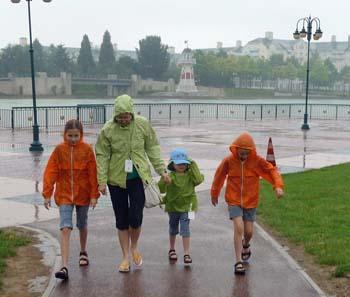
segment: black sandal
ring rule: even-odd
[[[238,275],[244,275],[246,271],[242,261],[237,262],[234,266],[234,273]]]
[[[177,255],[175,250],[174,249],[170,249],[172,250],[169,250],[168,255],[170,261],[177,261]]]
[[[243,249],[249,249],[249,251],[247,252],[243,252],[242,250],[241,257],[243,261],[245,261],[249,260],[249,259],[251,256],[251,250],[248,248],[250,248],[250,244],[248,243],[249,244],[244,244],[244,242],[242,239],[242,245]]]
[[[89,261],[87,252],[80,252],[79,259],[79,266],[87,266],[89,265]]]
[[[60,269],[61,270],[55,273],[55,277],[59,279],[66,280],[68,279],[68,269],[65,267],[63,267]]]
[[[185,256],[184,254],[184,263],[187,264],[191,264],[192,263],[192,259],[191,259],[190,255],[186,254]]]

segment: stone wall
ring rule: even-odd
[[[67,73],[61,73],[59,77],[48,77],[47,73],[41,72],[37,72],[35,79],[36,95],[41,96],[72,95],[72,90],[71,85],[72,83],[71,74]],[[31,77],[16,77],[11,74],[9,74],[7,79],[0,80],[0,94],[15,96],[32,96],[32,82]]]

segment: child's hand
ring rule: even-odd
[[[93,209],[96,207],[97,203],[97,199],[92,199],[91,198],[90,205]]]
[[[276,187],[275,192],[277,199],[279,199],[283,197],[284,193],[283,189],[279,188],[277,188]]]
[[[98,187],[98,191],[102,193],[104,195],[106,195],[106,185],[99,185]]]
[[[169,173],[163,173],[161,176],[163,181],[164,181],[165,184],[169,185],[171,183],[171,179],[169,175],[167,174]]]
[[[51,199],[49,198],[47,199],[45,199],[44,202],[44,206],[48,211],[51,206]]]
[[[218,198],[211,197],[211,202],[214,207],[216,207],[216,206],[218,203]]]

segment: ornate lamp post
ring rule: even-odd
[[[293,34],[294,39],[307,38],[308,43],[307,50],[307,64],[306,87],[306,96],[305,105],[304,122],[301,128],[301,129],[305,130],[309,130],[310,128],[308,124],[308,106],[309,72],[309,60],[310,44],[312,32],[312,26],[314,22],[316,26],[315,34],[314,32],[313,36],[314,40],[319,40],[322,36],[322,32],[320,28],[320,21],[318,17],[311,18],[311,16],[299,19],[296,25],[296,30]],[[302,22],[303,26],[301,30],[299,32],[299,27],[298,27],[301,22]],[[305,25],[306,27],[307,30],[305,30]]]
[[[34,118],[33,131],[33,141],[29,149],[30,151],[35,152],[42,152],[43,150],[42,144],[40,143],[39,138],[39,128],[37,118],[36,96],[35,83],[34,57],[33,52],[34,52],[33,48],[32,39],[31,18],[30,2],[33,0],[25,0],[28,4],[28,9],[29,27],[30,47],[29,54],[30,52],[31,70],[32,89],[33,107],[33,114]],[[22,0],[11,0],[12,3],[18,3]],[[43,0],[43,1],[48,3],[52,1],[50,0]]]

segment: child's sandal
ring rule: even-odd
[[[248,252],[243,252],[243,250],[241,254],[241,258],[243,261],[247,261],[251,256],[251,250],[248,248],[250,248],[250,244],[248,243],[249,244],[244,244],[244,241],[242,241],[242,245],[243,249],[249,249]]]
[[[170,261],[177,261],[177,255],[175,250],[174,249],[170,249],[172,250],[169,250],[168,255]]]
[[[79,266],[87,266],[89,265],[89,261],[87,252],[80,252],[79,259]]]
[[[191,259],[190,255],[186,254],[188,255],[184,255],[184,263],[187,264],[191,264],[192,263],[192,259]]]
[[[234,266],[234,273],[238,275],[244,275],[246,270],[245,269],[245,268],[242,261],[237,262]]]
[[[68,269],[66,267],[62,267],[59,271],[55,273],[55,277],[59,279],[66,280],[68,279]]]

